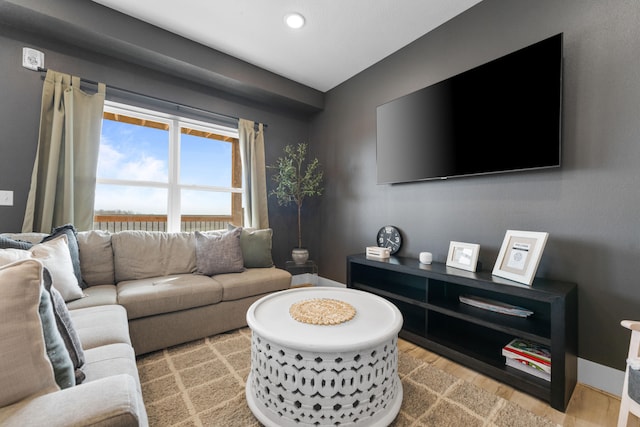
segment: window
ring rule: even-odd
[[[132,229],[167,231],[183,231],[206,230],[225,228],[228,223],[242,224],[242,179],[238,135],[238,130],[106,101],[103,122],[97,174],[94,228],[112,231]]]

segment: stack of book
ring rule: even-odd
[[[549,348],[543,345],[519,338],[516,338],[503,347],[502,354],[506,359],[505,361],[506,365],[543,379],[547,381],[551,381],[551,353]]]

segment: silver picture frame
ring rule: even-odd
[[[446,264],[447,267],[452,267],[474,272],[477,270],[477,262],[479,254],[480,246],[479,244],[466,243],[462,242],[452,241],[450,243]]]

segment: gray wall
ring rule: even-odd
[[[491,270],[506,229],[549,231],[550,237],[538,272],[540,276],[577,282],[579,289],[579,357],[622,369],[629,335],[618,325],[622,318],[638,319],[639,300],[636,284],[640,272],[638,227],[640,138],[640,121],[637,113],[640,102],[640,8],[635,0],[487,0],[326,94],[322,94],[108,10],[92,2],[68,0],[6,0],[0,2],[0,187],[15,191],[14,207],[0,207],[0,231],[20,230],[36,144],[42,81],[40,75],[19,66],[23,45],[45,51],[47,67],[200,108],[267,123],[267,163],[273,162],[284,145],[309,140],[312,154],[319,157],[325,169],[327,194],[306,204],[304,236],[322,276],[342,282],[346,279],[345,257],[375,243],[374,236],[380,225],[396,224],[406,236],[401,255],[414,256],[425,250],[433,252],[437,261],[444,261],[450,240],[480,243],[483,268]],[[376,184],[375,109],[378,105],[557,33],[565,32],[563,167],[558,170],[519,173],[390,186]],[[270,220],[274,230],[274,259],[282,266],[295,242],[295,209],[281,208],[270,198]]]
[[[539,0],[484,0],[480,4],[326,94],[325,109],[312,123],[312,143],[326,167],[327,184],[320,210],[308,226],[319,229],[320,275],[342,282],[346,279],[345,256],[364,251],[365,246],[375,244],[375,234],[381,225],[394,224],[402,230],[405,240],[400,255],[416,257],[420,251],[433,251],[435,260],[445,262],[450,240],[481,244],[480,260],[485,270],[492,270],[506,229],[545,231],[551,233],[537,275],[579,284],[579,357],[622,370],[630,334],[619,325],[619,320],[640,318],[640,215],[640,115],[640,7],[636,0]],[[563,164],[561,169],[394,185],[376,185],[376,143],[375,110],[376,106],[560,32],[564,32],[564,99]]]
[[[79,2],[71,0],[56,0],[55,8],[47,0],[30,0],[22,2],[0,2],[0,136],[0,190],[14,190],[14,207],[0,206],[0,232],[15,232],[21,229],[37,143],[43,74],[25,69],[21,65],[22,46],[44,51],[46,67],[135,92],[226,115],[245,118],[268,124],[266,135],[266,163],[273,164],[285,145],[307,140],[309,129],[309,116],[322,107],[323,94],[181,38],[107,10],[92,2]],[[290,258],[290,249],[296,245],[296,233],[292,231],[295,209],[279,208],[274,198],[269,199],[271,225],[274,230],[274,261],[281,266]],[[109,37],[100,27],[108,27]],[[107,88],[107,99],[113,93]],[[117,53],[113,46],[122,46]]]

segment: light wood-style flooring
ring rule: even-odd
[[[516,403],[534,413],[546,417],[563,426],[578,427],[616,427],[620,402],[618,397],[585,385],[578,383],[565,413],[555,410],[547,403],[460,365],[407,341],[400,339],[398,345],[401,350],[410,354],[414,357],[424,360],[450,373],[487,390],[503,398]],[[640,427],[640,420],[631,415],[629,420],[628,427]]]

